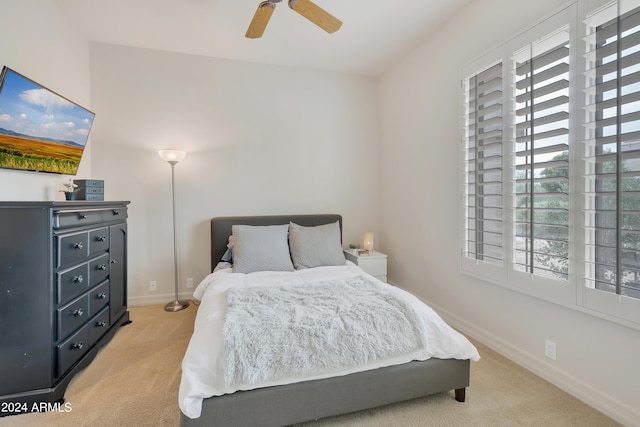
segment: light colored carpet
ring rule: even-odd
[[[110,426],[176,426],[180,423],[177,399],[180,376],[180,363],[189,340],[197,307],[191,306],[186,310],[175,313],[163,312],[163,306],[130,307],[132,324],[122,327],[111,341],[97,356],[90,366],[76,376],[69,385],[64,399],[72,405],[69,413],[39,413],[0,418],[0,427],[44,426],[48,427],[63,426]],[[300,424],[305,427],[343,426],[358,427],[493,426],[617,426],[614,421],[482,345],[475,342],[482,357],[482,361],[471,364],[471,382],[465,403],[457,403],[450,392],[351,414]]]

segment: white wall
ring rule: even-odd
[[[85,107],[90,109],[89,82],[89,43],[85,36],[74,31],[51,0],[24,0],[18,1],[0,0],[0,66],[5,65],[39,83]],[[62,185],[70,176],[4,169],[0,169],[0,201],[21,200],[64,200],[64,195],[58,191],[64,189]],[[91,173],[91,138],[82,159],[76,178],[88,177]]]
[[[427,300],[453,324],[613,417],[629,425],[638,425],[640,407],[638,357],[640,353],[640,332],[468,277],[460,273],[459,216],[461,201],[459,178],[460,120],[460,71],[464,63],[495,47],[564,3],[556,0],[524,1],[502,0],[475,0],[400,63],[387,72],[381,79],[381,106],[382,128],[380,181],[381,185],[380,208],[381,249],[389,254],[389,279]],[[544,338],[557,342],[557,361],[552,361],[544,357]]]
[[[176,168],[179,274],[181,294],[190,295],[185,286],[186,278],[191,277],[198,283],[210,270],[209,219],[214,216],[297,213],[338,213],[343,215],[345,243],[360,241],[365,230],[378,231],[378,124],[377,83],[376,79],[334,73],[280,67],[103,44],[91,44],[91,93],[96,119],[92,133],[93,149],[93,179],[105,179],[105,196],[111,200],[131,200],[129,227],[129,303],[136,304],[170,301],[173,293],[173,268],[171,214],[171,168],[157,156],[157,149],[170,148],[187,150],[188,156]],[[149,280],[158,280],[158,292],[149,292]]]
[[[551,1],[476,0],[382,78],[379,89],[375,79],[299,69],[292,69],[105,45],[91,45],[67,23],[50,0],[1,1],[0,25],[0,62],[98,113],[78,177],[105,179],[107,200],[130,200],[129,292],[131,303],[165,302],[172,296],[172,264],[170,167],[157,157],[156,149],[172,147],[188,150],[188,158],[177,166],[178,220],[181,290],[187,276],[198,281],[209,271],[209,218],[218,215],[334,212],[344,214],[346,243],[360,241],[363,231],[371,229],[389,257],[389,278],[432,303],[452,323],[626,424],[633,425],[639,418],[637,356],[640,352],[640,332],[463,276],[459,271],[458,217],[459,201],[459,69],[482,50],[491,48],[563,2]],[[59,190],[66,176],[0,169],[0,200],[62,200]],[[552,363],[543,357],[544,337],[558,342],[558,360]],[[157,293],[148,292],[148,280],[159,281]]]

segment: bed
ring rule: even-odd
[[[199,344],[203,335],[211,335],[210,331],[202,332],[203,325],[210,326],[209,316],[203,307],[209,303],[207,294],[224,275],[243,279],[263,275],[271,277],[271,272],[252,274],[227,274],[226,268],[209,275],[198,287],[195,294],[202,299],[196,320],[194,334],[185,355],[179,400],[181,411],[181,426],[282,426],[357,411],[443,392],[451,392],[457,401],[464,402],[470,375],[470,359],[476,360],[480,357],[474,347],[460,335],[468,345],[458,358],[429,357],[425,360],[412,360],[386,366],[374,366],[365,370],[351,369],[342,371],[336,376],[326,374],[284,383],[266,381],[262,387],[224,391],[211,395],[213,389],[192,386],[193,382],[212,375],[210,366],[195,366],[208,356],[197,353],[203,346]],[[293,223],[305,230],[328,227],[336,223],[340,240],[342,221],[341,215],[324,214],[317,215],[260,216],[220,217],[211,219],[211,266],[212,272],[229,253],[229,239],[235,226],[278,226]],[[354,274],[358,267],[353,265],[340,267],[317,267],[282,273],[276,278],[307,276],[313,281],[331,275]],[[236,313],[230,305],[226,316]],[[376,280],[358,275],[359,279]],[[380,286],[393,288],[380,282]],[[193,404],[197,399],[197,410]],[[292,236],[288,239],[293,246]],[[355,276],[348,276],[353,281]]]

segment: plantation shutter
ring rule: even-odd
[[[640,7],[618,16],[617,4],[589,16],[586,21],[589,32],[587,39],[587,63],[586,82],[588,130],[585,153],[586,239],[586,286],[617,294],[640,298]]]
[[[514,269],[551,279],[568,280],[569,268],[569,67],[570,40],[568,28],[564,28],[515,52],[513,56],[513,71],[515,170],[515,179]]]
[[[466,144],[465,175],[466,198],[465,255],[469,258],[499,265],[503,263],[503,197],[502,148],[503,126],[502,63],[498,63],[464,80],[465,111],[464,120],[465,146]]]

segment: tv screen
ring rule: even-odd
[[[90,111],[46,88],[7,67],[3,67],[0,77],[0,168],[5,168],[73,175],[76,174],[89,134],[95,115]]]

